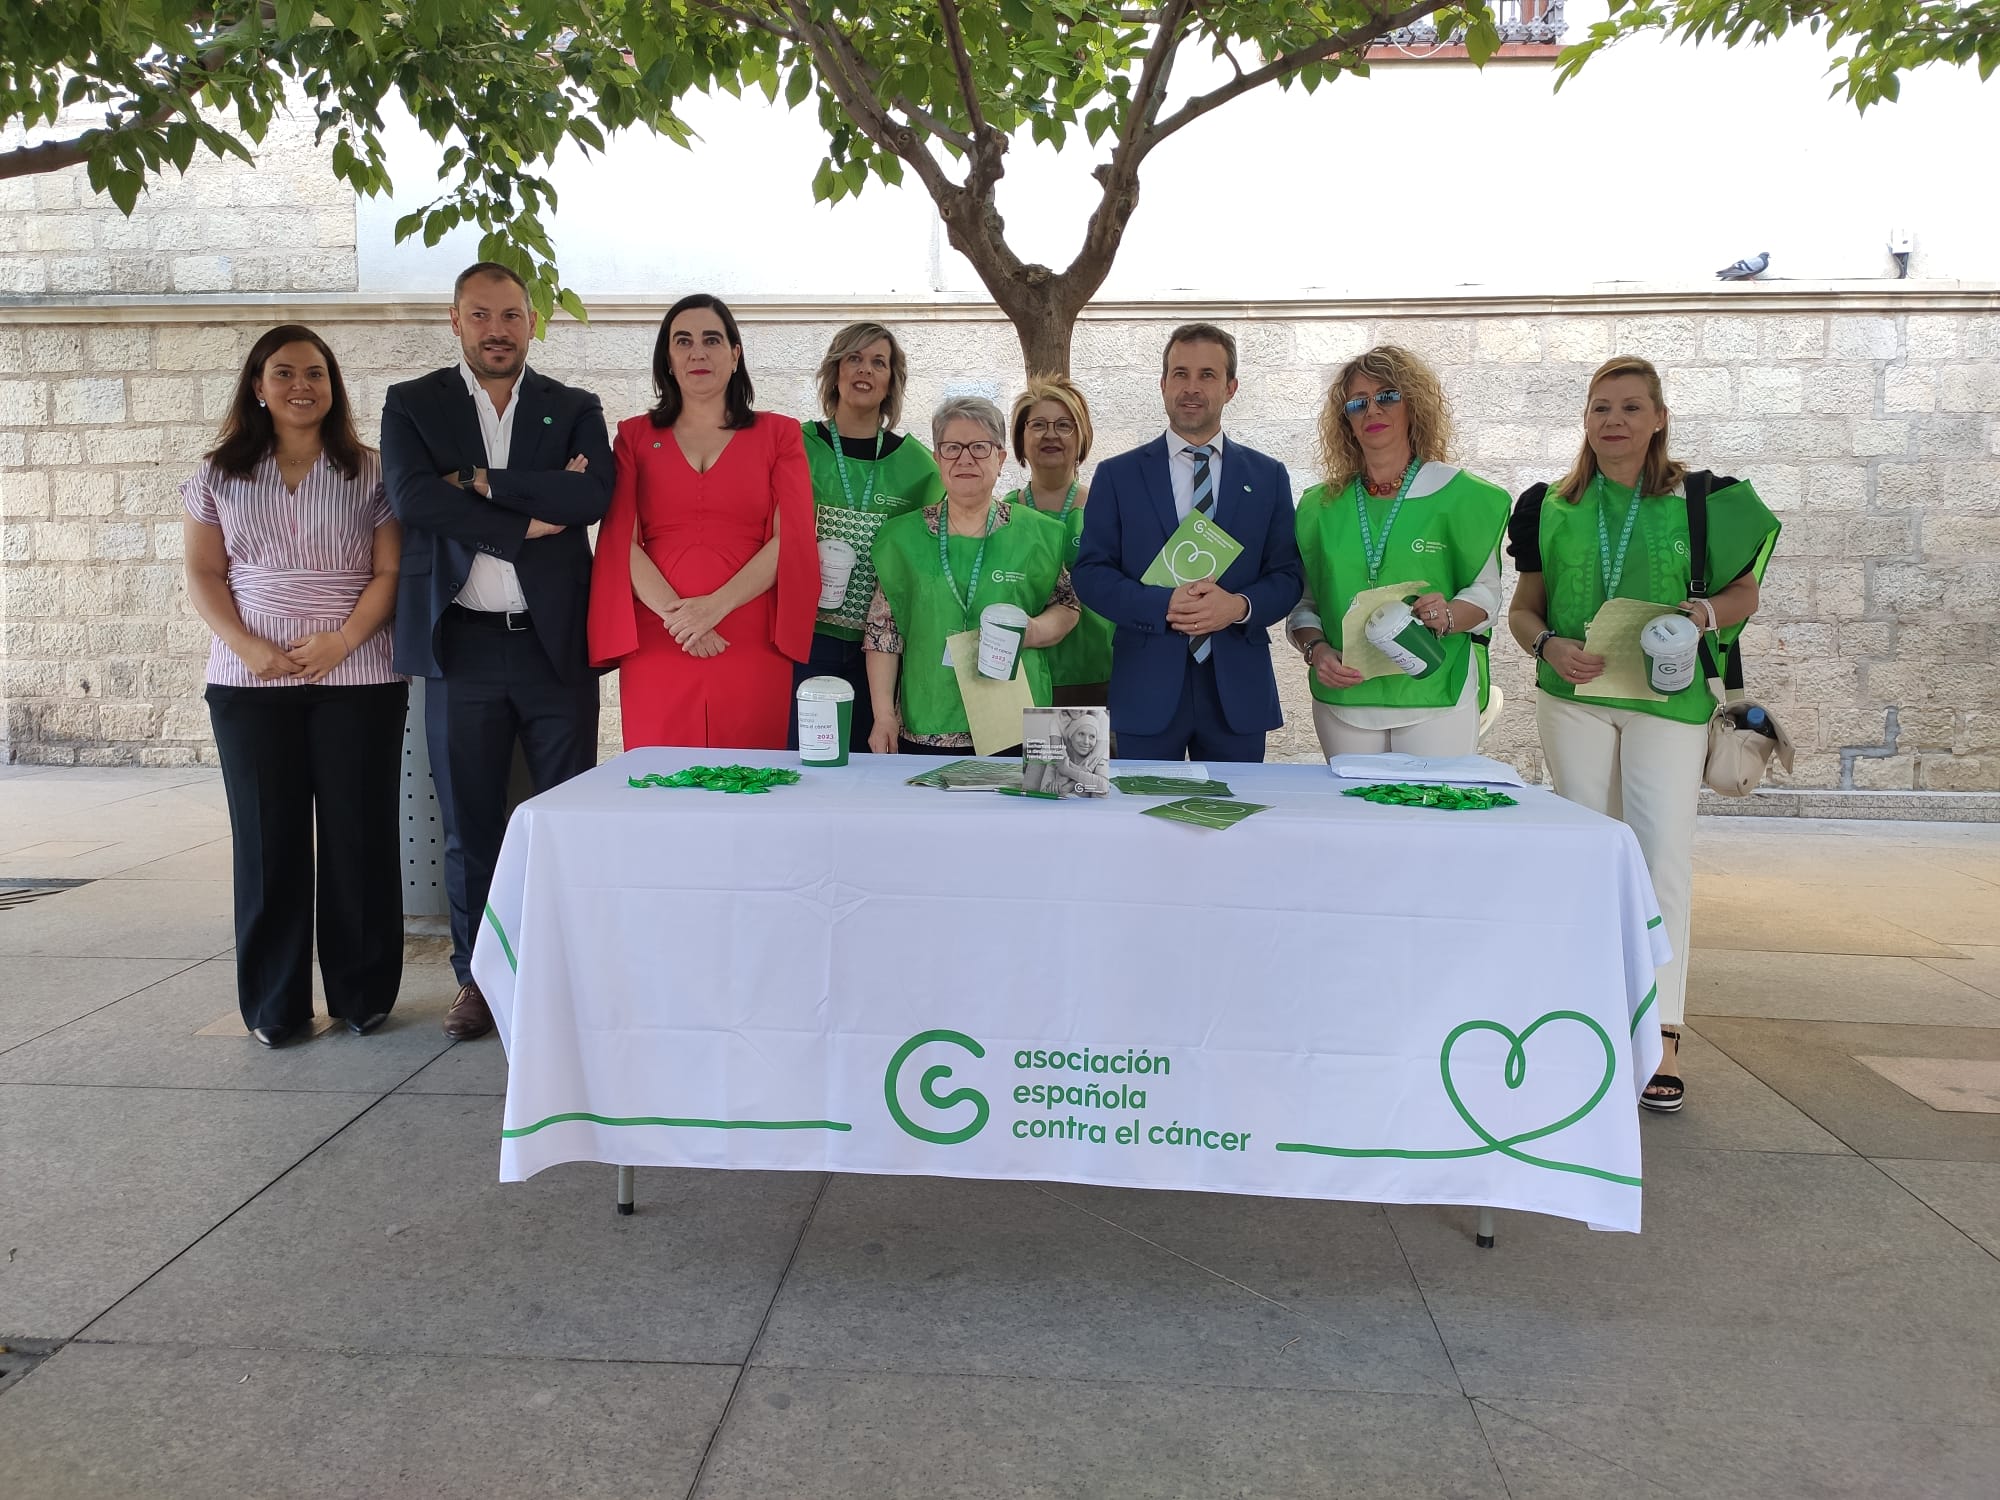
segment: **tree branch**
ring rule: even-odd
[[[766,17],[753,13],[740,10],[731,5],[721,4],[704,6],[712,13],[747,27],[762,31],[780,40],[798,43],[801,39],[795,31],[789,30]]]
[[[1340,53],[1361,50],[1390,33],[1446,7],[1450,0],[1421,0],[1403,10],[1379,16],[1374,21],[1356,31],[1336,34],[1308,47],[1287,53],[1248,73],[1243,73],[1208,93],[1188,100],[1166,120],[1149,125],[1138,141],[1140,158],[1186,125],[1244,93]]]
[[[984,145],[990,133],[979,104],[977,88],[973,78],[971,63],[966,47],[956,0],[939,0],[939,10],[951,51],[961,93],[966,106],[974,140]]]

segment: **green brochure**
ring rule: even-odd
[[[1211,779],[1195,780],[1147,774],[1128,774],[1111,777],[1112,783],[1123,793],[1140,796],[1163,796],[1171,798],[1199,797],[1230,797],[1234,794],[1226,783]]]
[[[1267,805],[1200,797],[1193,797],[1142,809],[1142,814],[1166,818],[1212,829],[1226,829],[1255,813],[1265,810]]]
[[[1142,584],[1171,588],[1208,578],[1218,578],[1243,551],[1243,547],[1207,516],[1197,512],[1191,512],[1170,537],[1160,553],[1142,576]]]

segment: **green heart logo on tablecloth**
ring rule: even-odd
[[[1445,1037],[1439,1056],[1440,1075],[1446,1095],[1460,1118],[1483,1144],[1473,1147],[1442,1150],[1409,1150],[1394,1148],[1346,1148],[1287,1142],[1277,1143],[1275,1150],[1353,1158],[1394,1158],[1412,1160],[1460,1159],[1495,1153],[1538,1167],[1590,1176],[1619,1184],[1641,1186],[1641,1179],[1581,1164],[1540,1157],[1518,1149],[1525,1143],[1553,1135],[1585,1119],[1606,1097],[1617,1074],[1617,1055],[1609,1034],[1595,1019],[1578,1011],[1560,1010],[1544,1014],[1518,1033],[1497,1021],[1477,1020],[1461,1023]],[[1453,1072],[1454,1049],[1463,1038],[1476,1031],[1490,1031],[1508,1043],[1501,1079],[1510,1091],[1525,1086],[1529,1076],[1527,1043],[1543,1027],[1559,1022],[1579,1023],[1594,1034],[1603,1052],[1603,1071],[1593,1091],[1581,1105],[1548,1123],[1501,1138],[1483,1124],[1465,1103]]]

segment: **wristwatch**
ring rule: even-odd
[[[470,489],[474,486],[478,472],[477,467],[472,465],[462,465],[457,472],[457,479],[461,488]]]
[[[1309,669],[1312,667],[1313,653],[1320,645],[1331,645],[1325,636],[1313,640],[1302,649],[1303,662]]]
[[[1545,629],[1537,635],[1532,650],[1533,656],[1539,661],[1545,661],[1545,649],[1548,642],[1555,637],[1556,633],[1551,629]]]

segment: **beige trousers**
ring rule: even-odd
[[[1372,754],[1392,752],[1431,757],[1453,757],[1476,753],[1478,740],[1478,712],[1475,700],[1447,709],[1431,711],[1418,721],[1390,729],[1361,728],[1338,717],[1331,706],[1314,699],[1313,706],[1314,727],[1324,754]]]
[[[1678,1026],[1684,1018],[1691,917],[1693,836],[1707,743],[1707,726],[1681,723],[1638,711],[1609,708],[1537,692],[1537,721],[1541,743],[1558,795],[1626,823],[1633,830],[1649,870],[1674,958],[1658,972],[1657,1012],[1662,1025]]]

